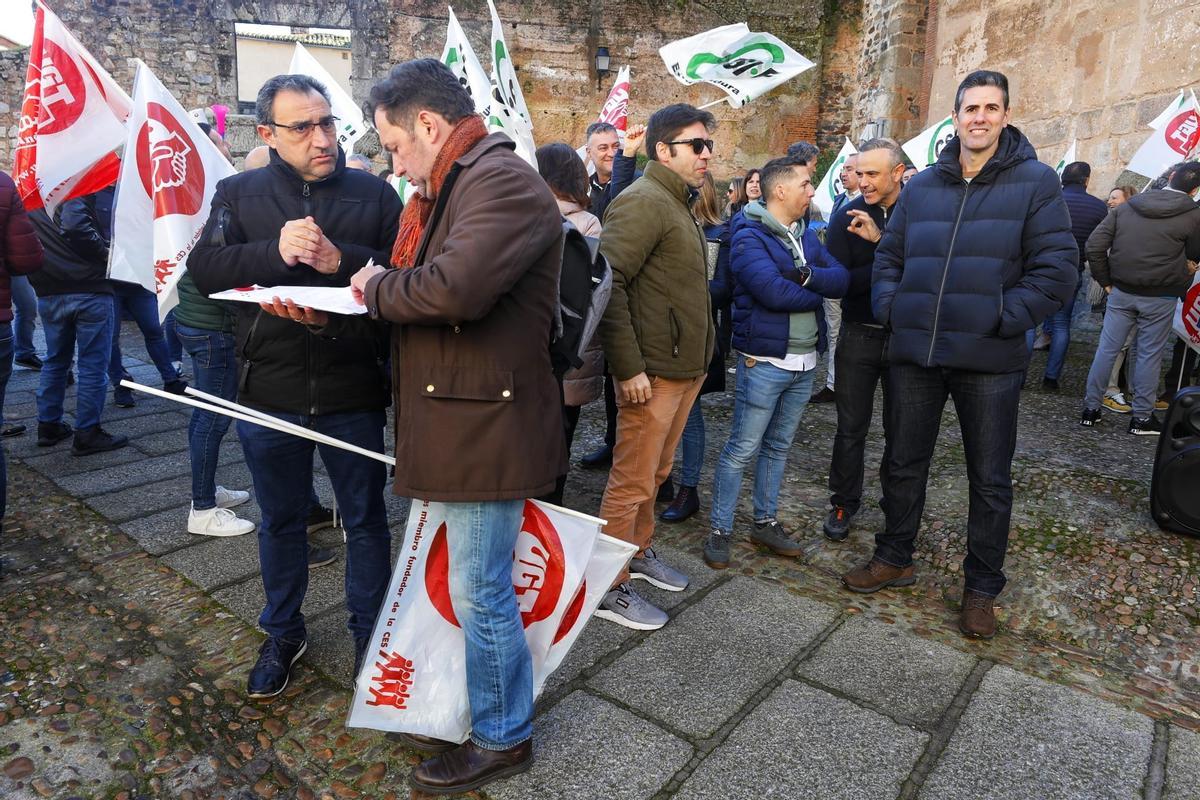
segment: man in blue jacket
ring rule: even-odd
[[[761,172],[762,199],[750,202],[733,222],[730,263],[733,280],[733,348],[738,352],[734,414],[731,432],[715,469],[710,533],[704,549],[705,563],[718,570],[727,567],[733,518],[745,468],[757,454],[753,495],[754,515],[750,539],[780,555],[793,557],[801,555],[803,547],[789,536],[776,519],[778,495],[789,449],[812,390],[820,334],[817,313],[826,298],[841,298],[849,284],[849,272],[834,260],[812,232],[795,227],[807,210],[814,192],[808,167],[797,158],[787,157],[770,161]]]
[[[1008,82],[1004,74],[979,70],[968,75],[957,88],[954,114],[957,136],[946,145],[934,167],[916,175],[902,193],[876,253],[871,301],[877,321],[890,328],[889,355],[894,414],[884,495],[886,524],[870,561],[842,576],[846,588],[864,593],[915,582],[912,558],[924,503],[929,468],[946,399],[953,398],[961,429],[970,488],[963,598],[959,629],[968,636],[989,638],[995,634],[994,599],[1002,590],[1012,503],[1011,462],[1015,447],[1018,401],[1028,358],[1024,334],[1068,301],[1075,287],[1077,250],[1057,175],[1038,161],[1032,145],[1009,122]]]

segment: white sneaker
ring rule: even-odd
[[[247,534],[255,530],[256,526],[253,522],[239,518],[235,513],[225,508],[215,507],[216,508],[197,511],[193,508],[189,511],[188,524],[188,532],[192,534],[222,537],[229,537]]]
[[[215,491],[215,501],[217,507],[226,509],[235,507],[247,502],[250,498],[249,491],[231,490],[218,485]]]

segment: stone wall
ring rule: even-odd
[[[1093,165],[1092,192],[1101,196],[1118,180],[1130,158],[1150,133],[1147,124],[1183,89],[1200,89],[1195,67],[1200,61],[1200,13],[1194,0],[938,0],[937,36],[927,122],[951,112],[956,85],[967,72],[984,66],[1008,74],[1012,96],[1012,122],[1030,138],[1045,163],[1056,164],[1073,139],[1078,139],[1077,158]]]
[[[497,4],[540,143],[559,139],[578,144],[611,87],[611,74],[598,89],[594,65],[595,46],[604,45],[611,51],[613,72],[626,63],[632,68],[631,115],[642,121],[655,109],[672,102],[706,103],[724,96],[713,86],[683,87],[667,75],[657,50],[665,42],[731,22],[746,21],[753,30],[769,30],[819,65],[741,110],[723,103],[713,109],[720,123],[714,172],[718,179],[762,163],[800,137],[835,143],[849,128],[849,107],[840,91],[855,62],[857,11],[834,13],[839,6],[858,6],[833,0],[783,0],[683,2],[588,0],[501,0]],[[358,0],[350,4],[313,0],[57,0],[56,13],[121,85],[131,89],[135,58],[143,59],[186,108],[218,102],[237,107],[235,22],[277,23],[352,30],[352,81],[354,97],[364,98],[370,85],[393,62],[418,56],[439,56],[445,39],[446,0]],[[486,66],[490,23],[485,0],[459,0],[454,9]],[[25,53],[0,56],[0,76],[19,75],[1,85],[0,102],[10,105],[9,123],[14,125],[23,83]],[[232,144],[237,155],[253,144],[252,127],[237,119]],[[0,139],[0,169],[11,169],[12,131]],[[370,155],[376,146],[365,142],[364,148]]]
[[[923,127],[920,101],[926,42],[926,26],[929,0],[864,0],[862,11],[861,55],[856,73],[857,91],[854,100],[852,127],[856,137],[869,128],[871,134],[889,136],[903,141],[919,132]]]

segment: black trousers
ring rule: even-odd
[[[830,505],[843,507],[851,516],[859,510],[863,491],[865,442],[872,423],[876,386],[883,385],[883,428],[885,436],[885,452],[879,468],[880,484],[886,484],[888,453],[891,441],[888,419],[891,402],[886,352],[888,334],[883,329],[855,323],[843,323],[835,353],[837,429],[835,434],[829,475]]]

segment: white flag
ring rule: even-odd
[[[300,42],[296,42],[289,70],[290,74],[302,74],[313,78],[324,85],[330,96],[331,113],[338,118],[337,127],[338,143],[348,157],[352,152],[354,143],[366,133],[370,126],[363,116],[361,109],[331,75],[303,46]]]
[[[33,41],[31,45],[14,158],[14,179],[27,209],[44,207],[50,212],[66,200],[88,194],[112,184],[120,167],[114,152],[126,138],[125,121],[130,113],[131,99],[64,26],[59,18],[39,2],[37,8]]]
[[[613,86],[598,116],[598,121],[612,124],[619,132],[622,138],[627,128],[627,110],[630,91],[630,69],[627,65],[620,68]]]
[[[532,119],[524,99],[522,90],[516,76],[510,53],[504,39],[502,23],[492,0],[488,0],[492,23],[491,34],[492,69],[491,78],[493,99],[487,121],[490,130],[505,132],[517,144],[517,153],[536,168],[536,163]]]
[[[1161,122],[1135,154],[1127,167],[1130,171],[1153,178],[1157,176],[1173,164],[1189,159],[1200,148],[1200,107],[1193,92],[1182,105],[1171,104],[1158,118]]]
[[[941,151],[949,140],[956,135],[953,118],[949,116],[943,120],[927,129],[917,136],[902,145],[902,149],[916,168],[922,170],[936,162]]]
[[[1071,144],[1062,158],[1058,163],[1055,169],[1060,179],[1065,168],[1069,164],[1073,163],[1077,160],[1076,153],[1077,140],[1073,139]]]
[[[726,92],[729,105],[737,109],[813,66],[812,62],[769,33],[752,32],[744,22],[715,29],[664,45],[659,51],[668,69],[677,80],[686,85],[703,82],[713,84]]]
[[[1153,120],[1147,125],[1152,129],[1158,130],[1177,113],[1182,110],[1187,106],[1187,95],[1181,90],[1173,101]]]
[[[463,741],[471,730],[467,692],[464,635],[449,590],[450,557],[445,507],[443,503],[414,501],[392,580],[367,647],[367,659],[357,680],[347,726],[422,734],[452,741]],[[513,552],[512,580],[532,661],[535,696],[586,624],[612,582],[636,552],[636,546],[601,535],[602,520],[536,501],[525,501],[522,528]]]
[[[117,189],[108,270],[108,277],[141,285],[157,294],[160,320],[178,303],[176,287],[190,253],[203,231],[217,182],[237,172],[147,66],[138,59],[131,118]]]
[[[848,157],[858,152],[847,137],[843,145],[834,161],[816,189],[812,202],[822,213],[828,221],[833,211],[833,206],[837,195],[844,191],[841,178],[841,171]]]
[[[449,67],[472,98],[476,111],[486,117],[492,101],[492,90],[491,83],[454,13],[450,7],[446,42],[440,60]]]
[[[1183,299],[1177,302],[1173,325],[1175,331],[1193,350],[1200,351],[1200,272],[1193,279],[1191,287]]]

